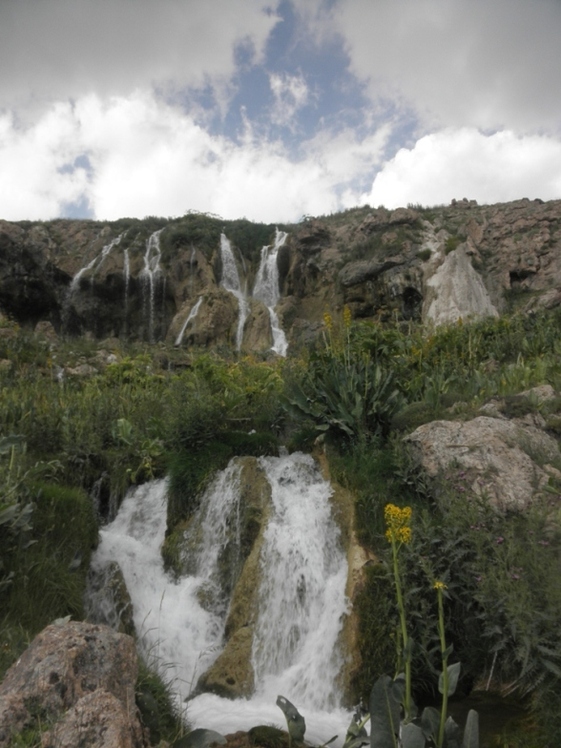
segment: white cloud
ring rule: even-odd
[[[63,204],[76,201],[86,188],[87,179],[85,170],[79,168],[72,171],[60,170],[71,165],[80,153],[77,128],[70,104],[57,104],[34,126],[25,131],[17,129],[10,114],[0,117],[0,205],[3,218],[39,219],[50,218],[58,215]]]
[[[309,157],[322,166],[325,172],[331,176],[334,184],[341,185],[361,180],[373,173],[381,161],[383,151],[391,134],[391,126],[387,124],[360,140],[352,129],[346,129],[335,134],[325,131],[321,131],[312,139],[304,144],[304,148]]]
[[[270,115],[271,121],[277,124],[290,126],[296,112],[308,103],[309,99],[309,90],[303,75],[293,75],[273,73],[269,75],[269,84],[274,97],[275,103]]]
[[[69,0],[8,0],[0,3],[0,107],[38,108],[58,99],[77,98],[89,92],[101,95],[127,94],[134,88],[151,85],[164,89],[217,84],[220,89],[236,70],[235,48],[241,44],[251,51],[253,61],[258,62],[262,57],[267,39],[278,18],[270,9],[271,3],[264,0],[205,0]]]
[[[544,136],[517,137],[512,131],[503,131],[487,137],[471,127],[457,130],[449,129],[423,137],[410,149],[401,149],[382,169],[375,178],[370,193],[362,195],[362,201],[376,206],[382,204],[390,208],[403,206],[410,202],[431,205],[446,203],[452,199],[466,197],[484,203],[509,201],[523,197],[549,199],[561,198],[561,142]]]
[[[561,69],[559,65],[559,32],[561,28],[561,3],[555,0],[405,0],[341,0],[330,15],[322,17],[323,25],[342,34],[350,59],[350,69],[361,79],[366,81],[373,101],[382,97],[413,107],[425,127],[472,126],[484,129],[505,129],[561,132]]]
[[[122,216],[179,215],[190,209],[213,212],[228,218],[246,217],[267,222],[297,221],[302,215],[332,212],[342,207],[337,194],[341,182],[348,184],[355,178],[364,178],[365,169],[375,166],[388,134],[387,128],[359,142],[350,130],[332,138],[325,132],[309,142],[304,158],[296,162],[290,159],[281,144],[252,139],[250,132],[238,145],[224,137],[211,135],[180,109],[164,104],[153,95],[142,90],[127,97],[115,97],[105,100],[92,94],[79,99],[73,105],[57,104],[26,129],[18,129],[9,118],[3,117],[0,133],[0,202],[3,218],[14,220],[26,218],[51,218],[59,215],[65,203],[86,198],[96,218],[115,219]],[[68,168],[80,155],[87,155],[91,169],[89,173],[80,168],[68,172]]]

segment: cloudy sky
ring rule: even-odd
[[[485,204],[521,198],[561,199],[561,0],[79,0],[0,0],[0,217],[11,220],[68,217],[177,216],[192,210],[269,222],[297,221],[304,215],[325,214],[364,203],[394,207],[415,203],[432,206],[465,196]]]

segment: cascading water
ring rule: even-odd
[[[149,315],[149,341],[154,342],[155,291],[155,288],[158,278],[161,274],[160,259],[161,259],[160,238],[163,228],[152,234],[146,242],[146,250],[144,258],[144,267],[140,276],[147,280],[149,291],[148,299],[149,307],[148,311]]]
[[[123,254],[123,268],[125,284],[124,299],[124,310],[125,330],[125,334],[127,331],[127,327],[128,303],[129,289],[130,279],[130,264],[128,250],[126,247]]]
[[[336,680],[342,661],[336,646],[348,604],[344,593],[348,567],[340,544],[339,531],[331,516],[329,500],[331,489],[310,456],[297,453],[279,458],[260,458],[260,463],[271,486],[273,507],[261,551],[261,581],[259,591],[259,613],[255,628],[252,659],[256,686],[253,698],[232,700],[205,693],[184,703],[199,678],[218,656],[222,643],[227,604],[218,578],[225,573],[218,560],[228,537],[239,535],[240,465],[235,459],[215,480],[204,496],[199,514],[192,522],[190,574],[174,582],[164,571],[160,553],[166,527],[165,480],[139,487],[125,499],[116,519],[101,532],[101,542],[91,566],[101,574],[109,562],[119,562],[133,603],[135,624],[145,654],[149,653],[174,691],[190,726],[211,728],[225,734],[260,724],[284,725],[284,719],[275,702],[279,693],[294,703],[307,721],[306,739],[318,744],[337,734],[341,745],[351,716],[340,707]]]
[[[288,345],[285,334],[280,325],[275,309],[280,297],[277,258],[279,249],[283,246],[288,236],[286,232],[281,232],[277,229],[273,246],[263,246],[261,253],[261,260],[253,291],[253,297],[261,301],[267,306],[270,316],[273,339],[272,350],[282,356],[286,356]]]
[[[249,306],[242,288],[236,263],[230,242],[223,232],[221,235],[221,244],[222,276],[221,285],[227,290],[234,294],[238,300],[239,309],[238,324],[236,338],[236,345],[238,352],[242,347],[244,327],[249,311]]]
[[[119,244],[126,232],[124,232],[118,236],[102,248],[101,252],[97,255],[74,275],[71,281],[63,304],[62,315],[62,323],[63,329],[67,330],[69,322],[70,310],[75,295],[79,290],[81,280],[86,273],[92,271],[91,281],[93,286],[93,281],[95,273],[112,249]]]
[[[77,291],[79,287],[80,281],[84,274],[91,270],[95,272],[101,265],[113,248],[119,244],[124,234],[121,234],[110,242],[110,243],[104,246],[101,252],[97,255],[85,266],[78,271],[74,276],[70,284],[70,293],[71,295]]]
[[[175,341],[175,346],[180,346],[182,342],[184,334],[188,325],[196,316],[202,303],[203,297],[201,295],[195,304],[190,311]]]

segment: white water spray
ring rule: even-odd
[[[274,724],[284,728],[284,718],[275,701],[280,693],[294,703],[307,721],[306,739],[318,745],[338,733],[341,746],[351,716],[340,707],[336,678],[342,663],[336,647],[347,605],[344,592],[348,566],[340,545],[339,531],[330,515],[330,485],[322,479],[312,457],[298,453],[280,458],[262,458],[260,462],[271,485],[273,510],[266,532],[261,557],[262,575],[259,593],[259,614],[255,629],[252,663],[255,671],[256,692],[251,699],[231,700],[205,693],[187,702],[185,715],[191,727],[207,727],[225,734],[263,724]],[[239,518],[240,464],[234,460],[216,479],[203,498],[200,513],[193,521],[193,545],[192,574],[174,582],[164,571],[159,549],[165,534],[165,481],[160,481],[137,488],[124,501],[116,519],[101,532],[101,542],[91,566],[101,571],[111,560],[119,562],[133,603],[135,625],[141,637],[141,648],[155,656],[163,676],[170,681],[180,705],[221,650],[226,610],[218,582],[220,553]],[[206,610],[200,605],[200,598],[206,600]]]
[[[238,300],[239,309],[238,324],[236,338],[236,347],[239,352],[243,342],[243,335],[245,323],[249,312],[249,306],[242,288],[236,263],[230,242],[224,233],[221,233],[221,240],[222,278],[221,284],[224,288],[234,294]]]
[[[288,345],[285,334],[280,325],[275,309],[280,297],[277,258],[279,249],[284,245],[287,237],[287,232],[280,232],[277,228],[274,245],[270,246],[263,246],[261,253],[261,260],[253,291],[253,297],[261,301],[267,306],[270,316],[273,339],[272,350],[282,356],[286,356]]]
[[[146,243],[146,250],[144,258],[144,267],[141,273],[141,277],[147,279],[149,288],[149,341],[153,343],[154,337],[155,294],[155,286],[158,278],[161,274],[160,259],[161,259],[160,236],[163,228],[151,234]]]
[[[196,317],[202,302],[204,296],[200,296],[196,303],[191,309],[175,341],[175,346],[180,346],[182,342],[185,331],[190,322]]]

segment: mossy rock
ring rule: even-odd
[[[260,725],[250,729],[248,734],[250,745],[262,748],[286,748],[290,745],[288,732],[275,727],[267,725]]]

